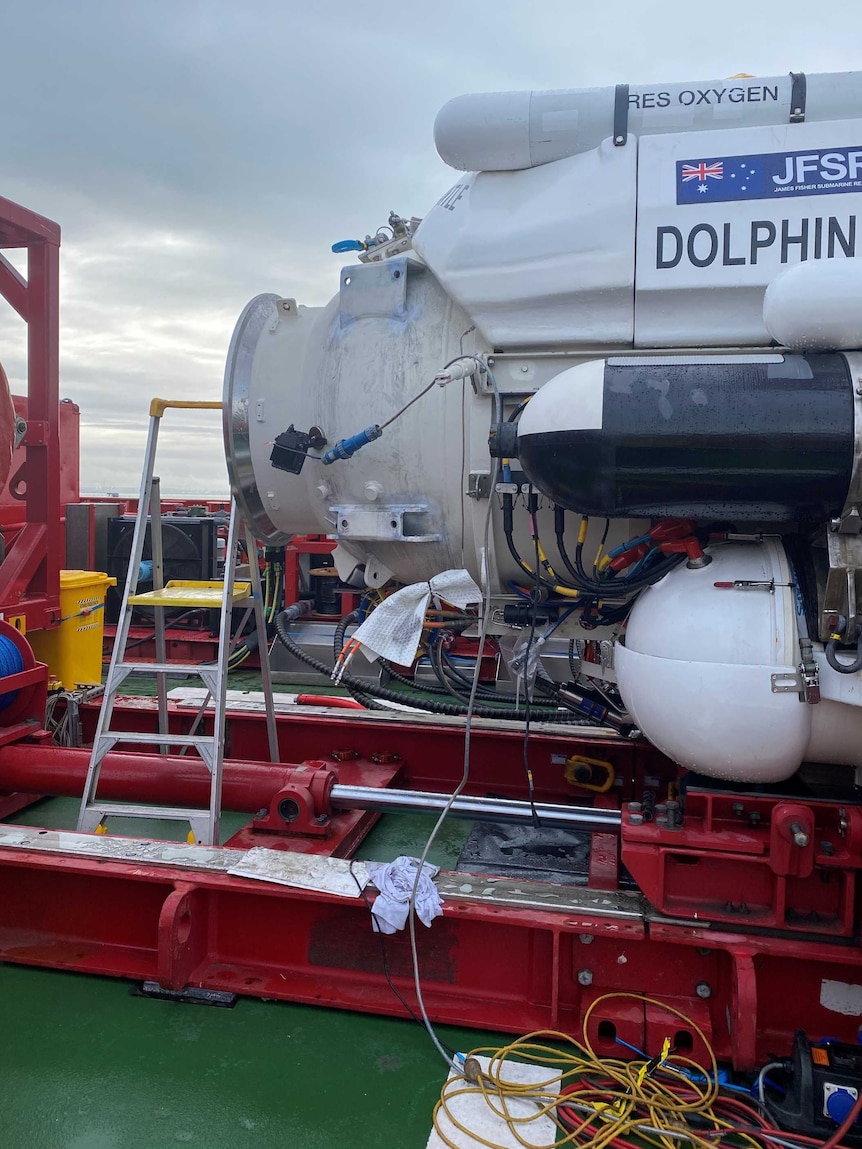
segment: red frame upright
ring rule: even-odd
[[[25,473],[16,479],[25,483],[26,522],[13,541],[0,568],[0,616],[23,619],[24,627],[35,630],[59,624],[60,569],[63,564],[60,491],[59,394],[59,261],[60,227],[55,223],[0,196],[0,293],[28,326],[28,407]],[[2,253],[2,249],[26,249],[28,272],[26,280]]]

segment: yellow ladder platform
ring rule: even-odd
[[[139,593],[129,597],[128,601],[130,605],[172,608],[190,608],[195,607],[215,609],[221,609],[224,590],[224,584],[220,581],[170,580],[162,590]],[[236,581],[233,587],[232,604],[236,605],[247,600],[251,594],[251,583]]]

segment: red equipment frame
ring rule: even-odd
[[[336,546],[335,542],[319,535],[310,535],[292,539],[284,548],[285,588],[285,603],[298,602],[302,596],[302,575],[300,561],[302,555],[323,556],[331,555]]]
[[[0,294],[28,325],[28,368],[26,458],[24,473],[16,473],[14,495],[25,498],[27,520],[13,541],[0,568],[0,616],[22,619],[22,626],[37,630],[59,624],[59,572],[63,564],[60,494],[59,391],[59,226],[55,223],[0,196],[0,249],[26,249],[28,272],[26,280],[0,251]]]
[[[295,603],[308,596],[303,589],[303,581],[301,563],[301,556],[330,556],[336,547],[336,542],[321,535],[294,536],[284,547],[284,604]],[[341,616],[346,615],[359,606],[361,596],[357,591],[343,590],[341,594]],[[331,620],[331,615],[317,615],[312,612],[309,618],[320,618]]]
[[[384,977],[379,946],[362,902],[232,877],[230,848],[256,846],[341,857],[361,856],[359,845],[377,816],[327,810],[327,790],[336,774],[341,783],[447,791],[460,773],[464,731],[456,721],[321,712],[278,717],[283,754],[306,768],[266,765],[266,737],[261,715],[237,710],[229,715],[228,740],[246,761],[225,763],[225,804],[257,814],[205,868],[191,860],[149,865],[134,842],[123,860],[124,839],[71,835],[72,850],[56,834],[11,828],[26,837],[9,847],[0,826],[0,959],[155,981],[175,990],[187,985],[404,1016]],[[541,883],[444,874],[445,915],[419,937],[426,1003],[434,1020],[518,1032],[546,1026],[578,1033],[586,1010],[598,995],[626,989],[658,997],[691,1016],[722,1057],[743,1070],[789,1052],[795,1027],[853,1042],[862,1017],[835,1006],[862,997],[862,959],[857,936],[750,918],[723,922],[716,898],[748,896],[740,884],[739,860],[769,858],[769,841],[756,856],[751,833],[718,823],[739,818],[732,805],[697,800],[690,825],[674,830],[635,825],[625,812],[621,834],[593,833],[589,890],[572,892]],[[650,745],[583,730],[532,735],[531,756],[539,799],[618,806],[676,777],[676,768]],[[129,753],[108,756],[102,783],[119,798],[192,802],[205,781],[200,763]],[[593,1016],[596,1048],[625,1056],[617,1037],[642,1049],[657,1050],[666,1035],[699,1058],[698,1039],[661,1010],[612,999]],[[18,744],[0,749],[0,775],[6,787],[38,793],[80,794],[88,752],[45,747],[38,755]],[[479,722],[474,731],[470,792],[525,796],[521,733],[514,725]],[[618,886],[622,864],[636,868],[645,832],[662,835],[652,851],[670,861],[667,880],[649,888],[652,904]],[[608,761],[620,783],[610,795],[596,795],[565,783],[561,763],[573,753]],[[780,810],[781,799],[763,799],[759,819],[776,827],[775,869],[787,871],[785,823],[807,817],[805,810]],[[399,935],[387,941],[390,971],[399,990],[411,1001],[410,949]],[[116,715],[128,729],[154,730],[154,702],[119,700]],[[285,794],[309,801],[303,834],[294,837],[276,815]],[[784,872],[781,904],[810,903],[811,886]],[[196,709],[170,704],[171,729],[188,731]],[[703,841],[703,817],[714,818],[721,851]],[[847,818],[848,850],[856,841],[855,815]],[[313,829],[314,813],[327,814],[325,834]],[[113,849],[114,856],[86,856],[87,849]],[[688,852],[700,861],[689,868],[677,859]],[[840,848],[830,855],[835,874],[841,870]],[[84,715],[86,734],[96,707]]]

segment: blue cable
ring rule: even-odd
[[[577,607],[572,606],[559,617],[545,634],[544,637],[547,640],[554,632],[564,622],[573,614]]]
[[[511,591],[523,599],[532,602],[532,596],[521,588],[513,581],[509,580],[508,585]]]
[[[749,1095],[752,1091],[748,1088],[730,1083],[728,1071],[719,1069],[717,1077],[717,1083],[727,1089]],[[711,1080],[707,1075],[687,1068],[674,1065],[674,1069],[696,1083],[705,1083]],[[613,1040],[643,1058],[648,1060],[648,1054],[634,1045],[616,1036]]]
[[[0,679],[19,673],[24,669],[23,657],[17,646],[11,639],[4,635],[0,635]],[[6,709],[18,696],[19,691],[13,690],[0,695],[0,710]]]
[[[643,569],[651,563],[655,557],[660,555],[661,553],[657,545],[651,548],[646,554],[632,566],[620,580],[623,584],[628,579],[633,578],[637,572]]]
[[[608,552],[609,557],[613,558],[631,549],[643,544],[653,542],[649,533],[629,540],[624,543],[619,545]]]

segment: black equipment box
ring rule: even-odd
[[[849,1113],[862,1090],[862,1046],[829,1041],[811,1043],[804,1032],[799,1029],[795,1036],[791,1070],[787,1077],[787,1091],[784,1098],[776,1100],[773,1093],[769,1098],[769,1108],[784,1129],[825,1140],[833,1134]],[[846,1144],[862,1146],[862,1124],[858,1120],[841,1141]]]

